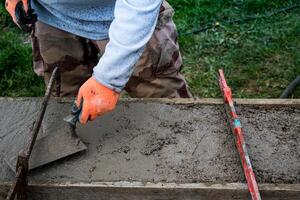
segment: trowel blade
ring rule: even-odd
[[[68,156],[78,153],[87,149],[87,147],[76,135],[72,133],[72,131],[70,127],[67,126],[63,128],[47,135],[42,138],[38,139],[35,144],[29,161],[29,170],[48,164],[61,159]],[[15,156],[6,160],[8,164],[14,172],[17,161],[17,153],[15,153]]]

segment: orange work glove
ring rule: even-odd
[[[15,24],[17,24],[22,30],[26,32],[30,32],[32,28],[32,26],[37,20],[37,16],[34,12],[30,5],[30,0],[6,0],[5,6],[7,11],[8,11],[12,18]]]
[[[85,124],[86,124],[88,120],[95,120],[96,117],[104,114],[113,110],[116,106],[116,104],[119,98],[119,93],[116,92],[104,86],[98,82],[96,81],[94,77],[92,77],[86,81],[81,87],[79,91],[79,93],[77,97],[76,102],[77,107],[80,107],[81,102],[82,104],[82,109],[79,118],[80,123]]]

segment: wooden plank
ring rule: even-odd
[[[155,103],[176,104],[180,104],[184,105],[189,104],[210,104],[214,105],[214,104],[218,105],[223,104],[223,99],[217,98],[205,98],[197,99],[199,98],[191,99],[186,99],[176,98],[172,99],[164,98],[123,98],[122,97],[121,102],[127,103],[125,102],[134,102],[147,103],[151,102]],[[238,104],[251,105],[300,105],[300,99],[259,99],[235,98],[235,102]],[[16,98],[6,97],[0,97],[0,101],[28,101],[40,99],[41,98],[33,97],[20,97]],[[74,100],[74,98],[52,98],[52,100],[56,101],[59,103],[72,103]]]
[[[184,105],[189,104],[201,104],[218,105],[223,104],[223,99],[208,98],[196,99],[169,99],[165,98],[157,99],[153,99],[149,98],[151,99],[124,99],[121,101],[126,102],[152,102],[156,103],[175,104],[180,104]],[[300,105],[300,99],[243,99],[235,98],[235,103],[243,105]]]
[[[127,199],[134,200],[148,200],[152,199],[161,200],[183,200],[181,199],[190,200],[235,200],[243,200],[250,199],[246,184],[242,183],[213,184],[205,183],[178,184],[174,183],[152,183],[130,182],[95,182],[91,183],[64,183],[42,184],[30,184],[29,195],[31,200],[43,199],[44,200],[58,200],[62,199],[67,200],[75,200],[79,199],[92,200],[111,200]],[[263,200],[298,200],[300,195],[300,184],[283,184],[279,185],[269,184],[260,184],[259,186]],[[9,186],[7,182],[0,184],[0,200],[2,200]]]

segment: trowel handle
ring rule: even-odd
[[[64,118],[64,121],[68,122],[71,126],[75,127],[77,122],[79,121],[80,114],[82,109],[83,102],[83,100],[78,108],[75,102],[74,102],[71,109],[71,115],[68,115],[68,116]]]
[[[78,108],[75,102],[74,102],[71,109],[71,114],[73,115],[77,115],[79,117],[80,114],[82,109],[83,101],[81,101],[81,103],[79,107]]]

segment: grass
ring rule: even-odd
[[[184,66],[183,71],[187,78],[190,86],[194,94],[201,97],[220,97],[220,93],[217,82],[216,75],[218,69],[223,68],[229,83],[232,87],[235,96],[243,98],[278,98],[288,83],[300,74],[300,55],[298,51],[300,44],[299,38],[300,34],[300,9],[287,13],[276,15],[266,19],[260,19],[242,24],[230,25],[221,23],[228,20],[239,19],[259,14],[263,14],[280,8],[288,6],[298,1],[277,1],[261,0],[235,1],[203,0],[199,1],[191,0],[180,1],[176,0],[170,0],[176,11],[175,20],[180,34],[212,24],[219,23],[220,25],[204,32],[195,35],[187,36],[180,36],[180,42],[181,48],[184,58]],[[300,88],[298,88],[293,97],[300,98]]]
[[[284,1],[274,0],[169,0],[170,4],[175,8],[176,12],[174,19],[180,34],[179,40],[184,60],[184,66],[183,71],[195,96],[204,97],[220,97],[220,92],[217,84],[216,73],[218,68],[223,68],[229,83],[236,97],[249,98],[278,98],[288,83],[300,74],[300,56],[299,52],[300,44],[300,9],[298,8],[293,11],[276,15],[266,19],[260,19],[240,24],[228,25],[225,21],[244,18],[250,16],[264,14],[297,3],[299,0],[290,0]],[[44,90],[43,81],[32,72],[31,49],[29,45],[24,43],[25,36],[17,30],[8,17],[2,6],[0,12],[0,25],[3,30],[0,39],[0,77],[0,96],[41,96]],[[196,29],[205,27],[209,24],[217,24],[221,24],[202,33],[186,36],[182,34]],[[300,87],[294,94],[293,98],[300,98]]]

